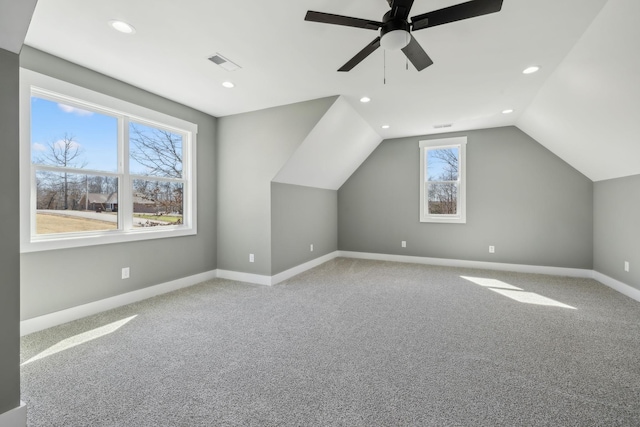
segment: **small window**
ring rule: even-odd
[[[444,139],[420,141],[421,176],[420,181],[420,222],[462,223],[466,223],[466,182],[465,171],[466,137],[457,137]]]
[[[22,252],[196,234],[195,189],[195,139],[198,128],[194,124],[35,73],[23,69],[22,113],[23,127],[21,159]]]

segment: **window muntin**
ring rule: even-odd
[[[420,221],[427,222],[466,223],[466,218],[466,177],[465,169],[466,137],[458,137],[436,140],[420,141],[421,169],[420,188]]]
[[[25,252],[165,237],[196,234],[194,150],[197,128],[194,124],[30,71],[21,69],[23,77],[21,101],[22,138],[21,159],[21,211],[21,250]],[[144,188],[135,185],[142,181],[148,181]]]

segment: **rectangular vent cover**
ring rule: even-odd
[[[209,60],[223,68],[228,71],[234,71],[240,68],[242,68],[241,67],[223,56],[218,53],[216,53],[216,54],[208,58]]]

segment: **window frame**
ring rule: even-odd
[[[197,234],[197,191],[196,156],[197,125],[178,118],[29,70],[20,68],[20,168],[21,252],[32,252],[154,239],[193,235]],[[118,121],[117,172],[39,165],[32,163],[31,118],[31,99],[32,95],[55,102],[59,102],[101,114],[116,117]],[[36,174],[38,170],[118,177],[118,230],[92,231],[36,235]],[[135,122],[183,135],[182,179],[130,174],[129,169],[129,122]],[[133,227],[133,183],[135,179],[178,182],[183,184],[183,223],[179,225],[170,225],[159,227]]]
[[[462,136],[419,141],[420,163],[420,222],[435,223],[455,223],[462,224],[466,223],[466,152],[467,136]],[[458,148],[459,155],[458,176],[458,187],[457,212],[455,215],[445,214],[430,214],[428,207],[428,198],[426,195],[426,190],[429,182],[443,182],[441,181],[428,181],[427,176],[428,171],[427,160],[427,154],[429,150],[442,149],[447,148]]]

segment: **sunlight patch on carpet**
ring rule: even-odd
[[[23,366],[33,362],[74,347],[107,335],[114,332],[138,316],[135,315],[109,324],[74,336],[61,341],[23,363],[21,366]]]
[[[519,302],[537,305],[552,306],[571,309],[576,309],[576,308],[552,299],[533,292],[527,292],[522,289],[499,280],[495,279],[460,276],[462,278],[471,282],[479,285],[499,294],[507,297]]]
[[[490,288],[490,290],[512,299],[519,302],[537,305],[553,306],[571,309],[576,309],[576,308],[552,299],[543,296],[532,292],[516,291],[501,289],[496,289]]]
[[[505,289],[516,290],[521,291],[522,289],[496,279],[482,278],[469,277],[465,276],[459,276],[464,279],[472,282],[484,287],[493,288]]]

